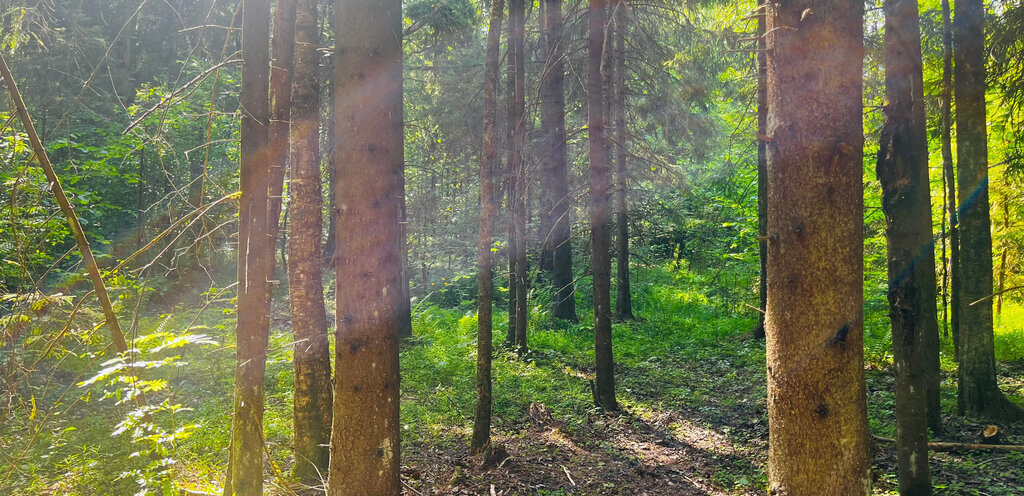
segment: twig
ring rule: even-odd
[[[566,475],[569,481],[574,487],[577,486],[577,485],[571,476],[569,472],[566,467],[564,465],[560,466]]]

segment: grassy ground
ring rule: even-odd
[[[623,495],[764,494],[767,439],[763,343],[742,337],[754,325],[754,315],[729,294],[713,287],[721,274],[698,275],[665,267],[636,268],[633,289],[638,321],[615,324],[616,381],[622,412],[606,415],[593,407],[589,386],[593,362],[591,316],[582,314],[580,326],[554,321],[540,308],[531,309],[530,355],[520,358],[501,351],[494,361],[495,439],[512,457],[501,465],[484,471],[466,450],[474,403],[475,310],[453,286],[437,297],[446,309],[427,302],[415,308],[415,338],[402,347],[403,480],[409,494],[501,494],[619,494]],[[132,495],[152,465],[147,456],[130,456],[146,445],[112,433],[130,409],[130,402],[115,406],[117,388],[101,382],[87,389],[75,385],[98,369],[102,357],[70,353],[49,379],[24,386],[39,407],[19,409],[0,426],[0,494]],[[221,482],[229,435],[233,357],[231,300],[214,300],[196,321],[196,304],[180,304],[172,313],[144,318],[139,328],[210,335],[216,343],[155,351],[154,357],[179,357],[146,373],[166,380],[167,389],[150,395],[182,409],[157,414],[157,422],[169,432],[186,429],[164,444],[178,486],[215,493]],[[286,332],[274,332],[267,368],[266,441],[273,461],[268,468],[268,488],[272,494],[289,494],[292,371],[290,338]],[[1020,454],[935,454],[931,461],[939,494],[1024,494],[1024,457]],[[869,415],[874,434],[893,435],[891,362],[884,305],[870,289],[866,306]],[[995,338],[1003,388],[1019,402],[1024,394],[1024,307],[1006,306]],[[955,418],[955,368],[944,359],[943,402],[948,428],[942,440],[974,441],[980,426]],[[895,493],[894,450],[882,444],[874,449],[878,494]],[[1024,424],[1003,426],[1011,442],[1024,442]],[[507,321],[498,313],[495,324],[498,342]],[[289,324],[282,317],[274,322],[283,331]],[[580,294],[581,309],[588,307],[585,295]],[[106,390],[115,397],[100,400]]]

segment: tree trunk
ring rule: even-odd
[[[230,487],[227,494],[250,495],[263,494],[263,458],[264,448],[262,426],[264,402],[264,375],[270,323],[269,307],[273,264],[274,239],[270,237],[268,189],[271,177],[269,166],[271,157],[267,147],[270,115],[268,74],[269,66],[269,24],[270,8],[268,0],[248,0],[242,9],[243,56],[240,104],[243,109],[241,125],[240,185],[241,195],[239,202],[238,266],[235,387],[230,460]]]
[[[959,330],[958,407],[961,414],[974,418],[995,420],[1014,420],[1020,417],[1022,411],[1008,400],[998,388],[995,369],[992,303],[990,298],[973,305],[978,300],[989,296],[993,289],[992,245],[988,190],[988,164],[985,98],[986,84],[984,21],[984,3],[980,0],[961,0],[956,4],[953,35],[955,66],[957,149],[957,182],[960,200],[960,277],[962,284],[959,306]]]
[[[588,71],[587,83],[588,129],[589,152],[591,236],[596,374],[594,393],[595,404],[607,411],[617,410],[617,404],[615,396],[610,299],[610,229],[611,215],[610,200],[611,186],[611,166],[607,141],[605,134],[605,100],[602,92],[605,83],[602,73],[602,64],[604,56],[608,0],[589,0]]]
[[[949,309],[950,329],[954,345],[954,358],[959,362],[959,305],[961,289],[959,262],[959,243],[958,207],[956,192],[956,181],[952,151],[953,65],[952,31],[949,0],[942,0],[944,58],[941,127],[941,151],[943,159],[943,176],[946,187],[946,203],[949,226],[949,246],[950,250],[949,267]]]
[[[337,46],[335,51],[336,181],[338,213],[337,264],[336,371],[329,479],[329,495],[397,496],[401,490],[399,474],[399,324],[397,320],[401,279],[401,180],[403,172],[402,16],[400,0],[337,0],[335,16]]]
[[[885,119],[880,138],[880,149],[877,156],[877,175],[882,187],[882,208],[885,215],[888,251],[889,299],[896,381],[895,392],[897,455],[900,495],[932,495],[928,459],[927,393],[933,376],[927,354],[933,350],[937,353],[936,286],[931,221],[927,136],[918,9],[917,0],[886,0],[883,6],[885,17],[884,53],[886,98]]]
[[[868,431],[863,363],[863,155],[862,104],[863,2],[800,1],[770,4],[767,14],[768,50],[767,80],[768,130],[768,252],[766,338],[769,426],[769,490],[772,494],[837,496],[870,495],[872,480],[867,446]]]
[[[627,3],[623,0],[618,0],[615,6],[614,51],[614,124],[616,132],[615,173],[616,184],[615,191],[617,216],[616,223],[617,285],[616,308],[615,312],[617,320],[622,321],[633,320],[629,272],[629,233],[627,200],[628,180],[627,169],[628,135],[626,127],[626,61],[625,33],[627,18]]]
[[[503,0],[492,0],[489,20],[485,66],[483,132],[480,172],[480,228],[477,257],[478,267],[478,310],[477,367],[476,387],[477,399],[471,447],[475,453],[489,443],[492,405],[492,382],[491,378],[493,283],[491,250],[493,242],[492,237],[494,214],[494,191],[493,171],[497,168],[498,158],[496,121],[497,109],[496,93],[499,68],[500,35],[503,13]]]
[[[332,402],[330,353],[322,277],[321,250],[323,196],[321,185],[319,138],[319,109],[317,0],[298,0],[295,28],[295,49],[292,93],[291,162],[289,191],[290,195],[289,208],[291,223],[288,246],[290,263],[288,272],[291,316],[293,329],[295,382],[294,391],[294,477],[305,485],[320,485],[322,474],[328,473]]]
[[[578,320],[575,304],[571,236],[571,220],[566,136],[564,84],[565,72],[565,44],[563,38],[563,21],[562,0],[544,0],[544,26],[546,55],[547,59],[545,75],[541,83],[541,94],[542,132],[546,139],[545,152],[542,156],[542,178],[541,226],[542,244],[541,268],[545,269],[546,260],[550,258],[551,282],[554,289],[553,316],[573,322]]]
[[[527,294],[526,275],[527,271],[526,254],[526,196],[525,145],[526,140],[525,127],[526,112],[525,106],[525,0],[509,0],[509,16],[510,74],[509,89],[512,99],[509,113],[512,132],[510,163],[510,233],[515,242],[510,242],[510,257],[515,258],[510,276],[510,290],[515,292],[514,308],[510,301],[510,311],[514,311],[514,319],[510,316],[510,325],[514,324],[513,335],[518,352],[523,355],[527,350]]]
[[[276,248],[282,207],[283,182],[288,161],[291,99],[293,61],[295,46],[294,34],[296,13],[296,0],[276,0],[274,8],[272,61],[270,79],[270,107],[269,138],[270,170],[268,232]],[[273,267],[270,279],[276,279],[273,274]]]
[[[1005,291],[1006,273],[1009,246],[1004,246],[1002,250],[998,278],[998,282],[996,294],[996,316],[1001,315],[1003,303],[1003,295]],[[1009,195],[1004,193],[1002,204],[1003,208],[1004,226],[1004,233],[1009,234],[1011,224],[1010,220]]]
[[[767,226],[767,159],[766,150],[767,144],[766,135],[767,117],[766,54],[764,50],[766,46],[765,33],[766,18],[765,13],[766,0],[758,0],[759,9],[757,13],[758,24],[756,32],[758,53],[756,51],[757,71],[757,134],[756,138],[757,150],[758,205],[759,261],[759,296],[760,300],[758,316],[758,324],[753,331],[753,337],[760,339],[765,339],[765,315],[767,300],[767,261],[768,249]]]
[[[507,38],[506,69],[506,134],[505,138],[506,154],[506,195],[508,242],[508,328],[506,336],[506,346],[511,349],[515,346],[518,310],[518,293],[516,281],[517,270],[517,239],[514,219],[516,208],[514,200],[516,196],[515,141],[518,118],[516,110],[516,55],[517,45],[514,41],[515,8],[516,0],[509,0],[509,24]]]

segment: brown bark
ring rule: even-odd
[[[574,322],[578,320],[575,305],[571,236],[570,228],[571,220],[566,136],[564,83],[565,73],[565,44],[563,40],[563,20],[562,0],[544,0],[544,41],[546,60],[544,77],[541,82],[541,122],[545,143],[541,165],[542,171],[541,230],[542,242],[541,269],[551,271],[551,281],[554,292],[553,313],[555,317]]]
[[[330,352],[328,337],[328,325],[324,300],[320,244],[322,233],[322,212],[323,200],[320,170],[318,53],[317,0],[297,0],[295,31],[294,73],[292,91],[291,161],[289,191],[289,209],[291,220],[288,247],[290,263],[288,272],[291,316],[293,329],[295,382],[294,391],[294,443],[295,463],[292,474],[303,484],[317,486],[328,469],[332,401]]]
[[[509,0],[509,41],[510,51],[509,58],[510,70],[509,91],[511,96],[509,113],[511,132],[511,143],[509,160],[510,182],[509,186],[510,268],[510,330],[514,338],[514,343],[520,354],[527,352],[527,318],[526,211],[526,190],[527,186],[525,164],[526,125],[525,88],[525,0]],[[514,303],[511,295],[514,290]]]
[[[595,357],[596,375],[594,387],[595,404],[607,411],[617,410],[617,404],[615,396],[610,299],[610,225],[611,219],[610,196],[612,184],[609,151],[605,130],[606,121],[603,88],[605,83],[602,71],[602,62],[604,57],[608,0],[589,0],[588,69],[587,88],[590,194],[590,208],[594,314]]]
[[[478,451],[489,442],[492,404],[492,382],[491,375],[492,341],[493,282],[491,249],[493,244],[493,223],[495,215],[493,173],[498,164],[497,135],[496,125],[497,105],[496,93],[499,68],[500,35],[503,13],[503,0],[493,0],[490,9],[485,62],[483,131],[480,171],[480,231],[477,249],[478,275],[478,319],[476,388],[477,400],[471,445],[472,451]]]
[[[889,287],[888,291],[896,382],[895,395],[898,476],[901,495],[932,495],[927,452],[927,395],[929,388],[938,386],[938,369],[933,375],[926,357],[929,351],[938,352],[938,326],[936,316],[936,283],[931,225],[927,138],[918,7],[917,0],[886,0],[883,6],[885,17],[884,54],[886,107],[877,160],[877,175],[882,187],[882,208],[886,218]]]
[[[401,490],[399,475],[399,342],[397,314],[402,259],[399,220],[401,213],[401,183],[403,171],[402,13],[400,0],[337,0],[335,16],[337,43],[335,52],[336,180],[338,213],[337,264],[337,324],[334,410],[329,477],[329,495],[397,496]]]
[[[949,0],[942,0],[944,62],[941,116],[941,151],[943,159],[943,178],[945,185],[946,204],[949,227],[949,247],[950,251],[949,266],[949,307],[950,330],[953,338],[955,359],[959,362],[959,306],[961,287],[959,272],[959,243],[958,207],[956,192],[956,179],[952,151],[953,68],[952,33]]]
[[[757,75],[757,134],[756,138],[757,150],[758,204],[759,296],[760,300],[758,316],[758,324],[752,332],[754,338],[765,339],[765,313],[767,301],[767,261],[768,249],[767,226],[767,157],[766,152],[767,140],[763,139],[766,135],[767,117],[766,54],[764,50],[766,46],[765,33],[765,0],[758,0],[759,9],[757,13],[758,24],[756,32],[758,53],[756,51]]]
[[[270,327],[269,306],[273,265],[273,240],[270,236],[268,191],[270,180],[270,155],[267,148],[270,113],[268,80],[269,22],[270,7],[268,0],[248,0],[242,9],[243,56],[240,104],[243,109],[241,124],[240,204],[238,244],[238,269],[235,388],[230,459],[230,485],[225,494],[252,495],[263,493],[263,422],[265,361]]]
[[[767,269],[768,295],[766,321],[768,408],[770,426],[769,455],[769,490],[772,494],[837,496],[870,495],[872,480],[867,446],[868,432],[863,364],[863,253],[862,116],[863,2],[800,1],[770,4],[767,14],[767,92],[769,145],[767,151],[769,253]]]
[[[984,3],[980,0],[962,0],[956,3],[953,29],[957,143],[960,238],[959,275],[962,283],[959,306],[959,331],[958,408],[961,414],[974,418],[997,420],[1015,420],[1022,415],[1021,409],[1008,400],[998,388],[995,367],[992,304],[989,299],[974,305],[970,303],[991,295],[993,287],[992,247],[988,189],[988,158],[985,99],[986,83],[984,21]]]
[[[617,289],[615,311],[616,319],[620,321],[633,320],[629,272],[629,235],[627,197],[628,186],[627,163],[628,150],[626,122],[626,60],[625,33],[627,18],[627,3],[623,0],[618,0],[614,8],[614,84],[613,92],[615,99],[613,107],[615,134],[615,167],[616,235]]]
[[[269,93],[271,113],[268,131],[269,135],[270,173],[269,195],[268,234],[274,241],[275,247],[278,236],[282,205],[283,183],[288,160],[290,123],[291,93],[291,85],[295,44],[294,34],[296,13],[296,0],[276,0],[274,10],[272,56]],[[273,280],[273,267],[271,276]]]

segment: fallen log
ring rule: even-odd
[[[949,442],[929,442],[928,445],[929,450],[939,452],[979,451],[1018,452],[1024,452],[1024,445],[1003,445]],[[895,443],[895,439],[878,436],[871,436],[874,440],[887,443]]]

